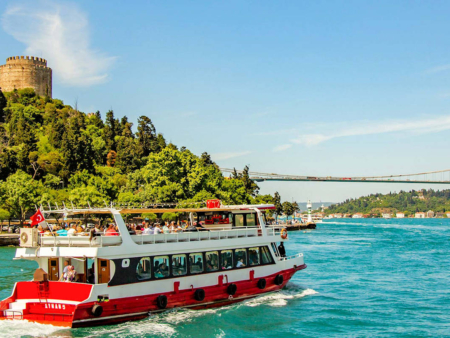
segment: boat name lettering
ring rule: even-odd
[[[65,304],[60,304],[46,303],[45,305],[45,309],[60,309],[64,310],[66,309]]]

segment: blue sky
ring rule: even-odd
[[[1,4],[0,61],[14,55],[31,55],[45,57],[54,72],[53,96],[73,105],[77,101],[80,109],[86,112],[100,110],[103,115],[112,108],[118,117],[126,115],[134,122],[141,115],[148,115],[165,138],[198,154],[207,151],[220,166],[241,168],[247,164],[254,171],[315,176],[356,176],[430,171],[449,168],[448,159],[450,120],[450,62],[448,37],[450,32],[450,3],[443,1],[424,2],[404,1],[228,1],[224,2],[188,1],[79,1],[75,2],[29,1],[11,1]],[[263,194],[279,191],[285,200],[339,201],[375,192],[385,192],[427,187],[402,185],[302,183],[260,183]]]

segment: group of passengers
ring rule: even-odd
[[[172,234],[181,233],[187,231],[200,231],[205,229],[200,222],[196,222],[193,224],[187,223],[183,226],[178,223],[173,222],[151,223],[146,219],[140,224],[126,224],[129,233],[132,235],[147,235],[168,234]]]
[[[36,226],[39,232],[42,236],[98,236],[104,235],[107,236],[115,236],[119,235],[119,231],[117,226],[114,223],[108,224],[105,226],[97,224],[92,228],[88,228],[86,225],[73,223],[69,224],[66,223],[61,225],[51,225],[49,224],[47,229],[45,229],[40,225]]]

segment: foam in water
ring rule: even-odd
[[[279,292],[266,295],[256,298],[246,302],[245,305],[248,306],[253,307],[262,305],[266,305],[274,307],[279,307],[284,306],[288,304],[288,300],[293,299],[302,298],[309,295],[317,294],[316,290],[310,289],[306,289],[300,292],[297,290],[292,291],[288,289],[286,289]]]

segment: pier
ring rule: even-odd
[[[19,234],[0,234],[0,246],[19,246]]]

